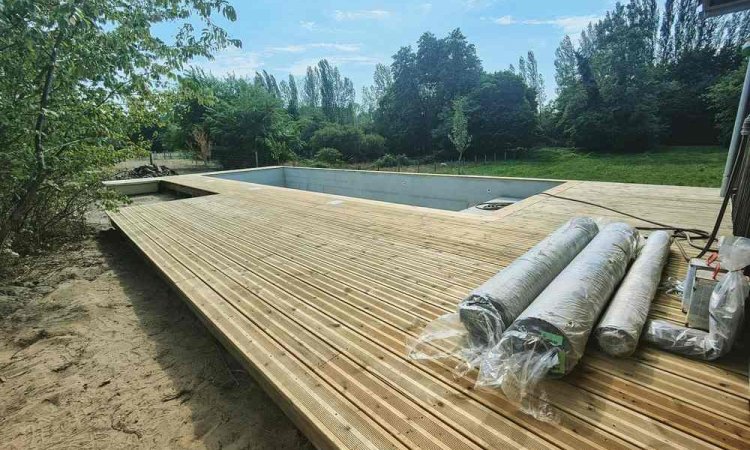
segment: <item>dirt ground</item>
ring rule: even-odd
[[[0,447],[5,449],[68,448],[241,448],[308,449],[313,447],[281,411],[208,332],[195,316],[115,230],[100,230],[80,244],[69,246],[55,253],[22,261],[22,267],[15,275],[0,281]],[[107,223],[100,214],[94,218],[103,226]]]
[[[174,154],[159,153],[154,155],[154,164],[161,166],[162,164],[175,171],[180,175],[192,174],[218,170],[222,169],[217,163],[210,163],[206,164],[192,159],[185,158],[180,155]],[[125,170],[134,168],[140,166],[150,164],[149,158],[141,158],[124,161],[116,165],[117,170]]]

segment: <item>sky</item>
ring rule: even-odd
[[[197,60],[192,63],[218,76],[233,73],[238,76],[253,76],[255,71],[266,70],[279,80],[287,78],[290,73],[298,77],[303,75],[307,67],[324,58],[340,68],[342,75],[352,79],[359,97],[362,87],[371,85],[374,68],[377,63],[390,64],[392,55],[402,46],[411,45],[415,47],[421,33],[428,31],[440,38],[459,27],[474,46],[486,72],[507,69],[510,64],[517,66],[518,58],[532,49],[536,55],[549,98],[554,97],[554,53],[561,39],[567,34],[576,37],[589,22],[597,19],[613,6],[614,0],[493,0],[369,1],[233,0],[237,15],[236,22],[219,22],[233,37],[242,40],[242,49],[231,48],[217,53],[214,60]],[[162,31],[169,34],[171,26]]]

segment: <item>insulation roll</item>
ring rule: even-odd
[[[576,364],[583,353],[589,336],[598,318],[618,284],[622,279],[637,249],[637,230],[624,223],[613,223],[604,227],[597,235],[547,287],[504,333],[497,346],[489,351],[481,364],[478,385],[500,385],[509,398],[519,398],[545,376],[561,376],[568,373]],[[535,367],[533,372],[523,371],[528,367]]]
[[[467,298],[459,304],[459,315],[472,340],[477,345],[495,344],[500,335],[597,234],[598,228],[594,220],[586,217],[572,219],[469,294]]]
[[[600,347],[609,355],[622,357],[631,355],[636,349],[643,327],[646,322],[651,303],[657,291],[663,269],[668,259],[671,237],[667,231],[656,231],[650,234],[638,256],[625,277],[595,330],[594,335]]]

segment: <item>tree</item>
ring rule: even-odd
[[[466,114],[466,100],[462,96],[453,101],[453,113],[451,127],[451,131],[449,135],[449,139],[454,146],[459,155],[458,160],[460,164],[464,153],[471,143],[471,137],[468,131],[468,120]]]
[[[546,95],[544,81],[543,77],[538,68],[538,64],[533,51],[528,51],[526,60],[522,57],[519,58],[519,75],[521,76],[528,87],[533,90],[534,103],[537,105],[538,112],[540,113],[546,101]]]
[[[290,74],[289,77],[288,86],[289,92],[287,98],[287,110],[292,117],[296,118],[299,114],[299,96],[296,81],[293,75]]]
[[[457,28],[441,40],[430,33],[424,33],[419,39],[416,53],[409,47],[403,47],[394,55],[391,70],[393,81],[379,102],[379,110],[375,115],[376,128],[386,137],[394,151],[412,156],[424,155],[427,151],[446,150],[450,148],[450,142],[447,137],[450,129],[453,99],[467,95],[478,86],[482,72],[482,67],[475,48]]]
[[[394,82],[393,79],[390,68],[382,64],[378,63],[376,65],[373,77],[374,84],[373,85],[373,95],[376,106]]]
[[[206,127],[215,143],[213,155],[226,168],[239,168],[259,165],[265,165],[291,158],[293,150],[299,146],[299,134],[291,119],[283,107],[282,101],[273,94],[261,87],[241,79],[229,78],[224,81],[223,89],[216,93],[216,98],[207,109],[204,118]]]
[[[198,56],[210,57],[211,53],[228,45],[240,45],[209,19],[216,13],[234,21],[235,11],[225,0],[190,0],[125,2],[110,0],[78,0],[67,2],[5,2],[0,5],[0,49],[0,134],[3,165],[0,211],[0,248],[4,247],[20,232],[40,240],[43,233],[64,228],[63,224],[80,216],[91,201],[106,201],[109,197],[99,183],[112,163],[146,147],[138,130],[158,120],[161,99],[155,90],[192,58]],[[174,40],[168,43],[152,35],[152,29],[158,22],[177,22],[178,28]]]
[[[335,113],[336,103],[335,94],[336,90],[333,69],[327,60],[324,59],[320,61],[319,60],[317,69],[318,71],[320,82],[320,92],[321,106],[323,113],[329,121],[335,121]]]
[[[658,142],[660,132],[657,97],[658,86],[654,70],[658,18],[655,0],[631,0],[627,5],[617,4],[602,20],[590,25],[582,32],[578,50],[574,49],[569,39],[564,39],[557,51],[556,76],[559,86],[556,104],[559,115],[559,129],[569,144],[592,149],[622,150],[650,148]]]
[[[382,99],[375,115],[375,123],[377,131],[384,136],[395,150],[411,155],[416,154],[421,154],[425,148],[431,144],[430,128],[425,117],[416,64],[416,55],[411,47],[402,47],[393,57],[391,68],[393,75],[393,83]]]
[[[496,149],[504,149],[522,147],[527,147],[533,144],[537,122],[535,90],[528,87],[520,76],[507,71],[503,71],[484,75],[479,87],[468,96],[465,107],[468,115],[468,129],[472,137],[472,151],[489,153]]]
[[[316,68],[308,67],[303,82],[302,100],[306,107],[307,106],[313,108],[320,106],[320,77]]]
[[[266,70],[263,70],[263,77],[265,80],[266,90],[277,98],[281,98],[281,94],[276,80],[274,76],[269,74]]]
[[[369,117],[373,116],[374,112],[379,106],[382,99],[393,84],[393,80],[390,68],[382,64],[377,64],[373,76],[374,85],[368,87],[366,86],[362,88],[362,111]]]
[[[747,61],[741,66],[718,79],[716,83],[709,87],[705,95],[706,100],[709,104],[710,111],[715,115],[715,126],[717,129],[720,143],[724,145],[728,145],[730,141],[737,109],[746,71]]]

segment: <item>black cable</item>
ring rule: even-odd
[[[638,216],[619,210],[599,204],[583,200],[543,192],[539,195],[545,195],[554,198],[579,203],[604,209],[615,213],[621,215],[655,225],[655,227],[636,227],[636,229],[643,230],[664,230],[673,231],[675,238],[685,239],[691,247],[695,248],[702,251],[698,258],[702,257],[708,250],[705,249],[714,250],[709,247],[715,239],[715,236],[703,230],[699,229],[678,227],[658,222]],[[707,245],[703,248],[692,243],[693,238],[698,240],[708,239]],[[678,246],[684,258],[688,261],[690,259],[682,247]]]
[[[740,170],[741,162],[744,158],[746,152],[746,148],[748,140],[748,134],[750,134],[750,114],[744,121],[741,131],[742,137],[737,151],[732,162],[732,169],[727,184],[727,189],[718,215],[708,241],[705,246],[698,255],[697,258],[701,258],[709,251],[713,251],[710,246],[716,238],[730,199],[736,189],[734,186],[736,177]]]

